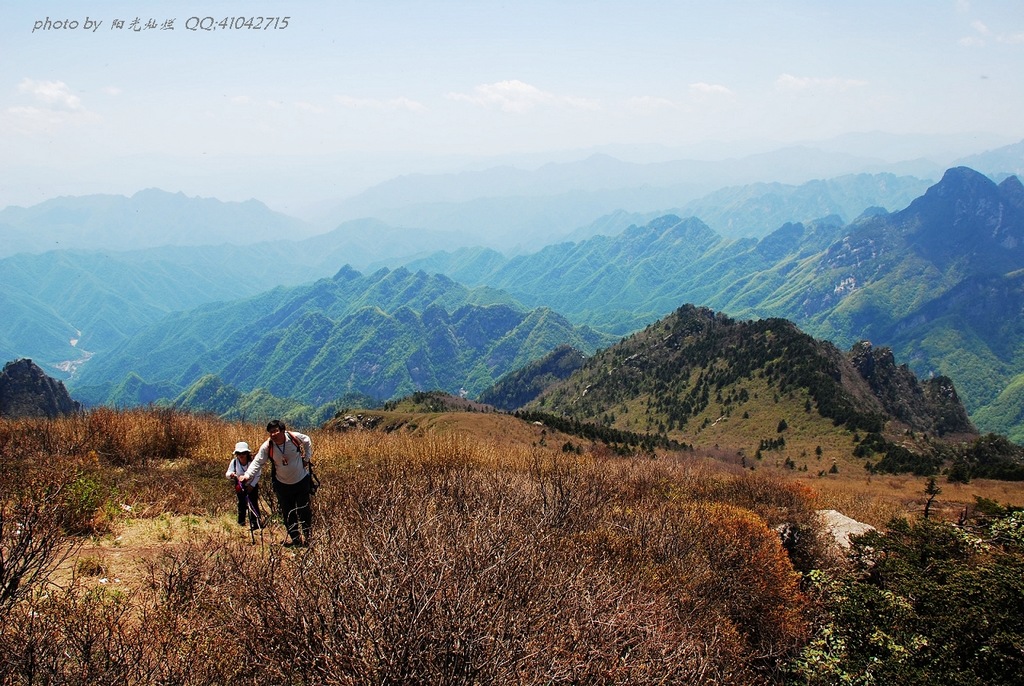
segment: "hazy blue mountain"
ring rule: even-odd
[[[52,363],[82,356],[74,348],[79,332],[49,306],[40,302],[30,294],[4,285],[0,290],[0,307],[4,313],[4,326],[0,328],[0,360],[10,360],[24,358],[34,359],[53,376]],[[0,279],[3,275],[2,265],[0,261]]]
[[[0,259],[0,300],[8,320],[16,325],[0,330],[0,358],[32,357],[49,372],[63,378],[90,354],[104,351],[170,312],[190,309],[204,303],[250,297],[281,285],[292,286],[313,281],[334,274],[342,264],[351,263],[362,266],[389,258],[393,261],[422,253],[427,246],[445,242],[442,236],[420,232],[407,232],[371,220],[348,223],[329,233],[295,241],[282,239],[246,245],[167,246],[129,251],[99,250],[59,250],[38,254],[23,253]]]
[[[923,193],[934,181],[890,174],[858,174],[808,182],[797,186],[778,183],[759,183],[721,189],[672,211],[681,216],[697,216],[724,238],[763,237],[785,223],[810,221],[827,216],[839,216],[845,223],[854,220],[870,207],[880,207],[890,211],[902,209]]]
[[[956,162],[957,166],[965,166],[979,171],[995,178],[1005,175],[1011,175],[1020,176],[1024,175],[1024,140],[1016,143],[961,158]]]
[[[932,166],[933,172],[924,175],[939,178],[943,170],[957,165],[957,161],[980,150],[993,150],[1011,143],[1014,139],[1003,135],[977,132],[952,134],[910,133],[891,133],[878,131],[844,133],[827,140],[820,140],[807,144],[828,152],[840,152],[878,159],[897,164],[912,165],[926,161]],[[913,172],[904,172],[914,175],[919,175]]]
[[[324,275],[333,273],[342,265],[348,264],[358,269],[371,269],[399,266],[419,257],[436,251],[439,246],[474,245],[477,238],[470,234],[441,229],[430,230],[415,226],[393,225],[374,218],[365,218],[343,222],[331,231],[285,245],[281,247],[299,254],[315,271],[322,271]]]
[[[912,177],[898,177],[891,174],[861,174],[807,182],[800,185],[759,183],[720,189],[679,206],[678,200],[687,195],[671,188],[576,193],[542,198],[490,198],[465,202],[401,208],[381,215],[396,223],[420,221],[425,225],[466,223],[486,229],[486,235],[471,243],[464,239],[451,242],[447,248],[490,246],[507,252],[533,253],[546,243],[580,242],[597,235],[614,236],[632,224],[644,224],[668,212],[684,217],[696,216],[725,238],[763,237],[785,222],[812,220],[832,214],[850,222],[869,207],[881,207],[891,211],[904,207],[926,190],[932,182]],[[660,208],[660,211],[626,212],[621,207]],[[418,268],[431,264],[425,261],[415,263]],[[568,233],[565,227],[578,227]]]
[[[642,164],[622,161],[600,153],[579,161],[547,164],[531,171],[506,166],[456,174],[406,175],[381,183],[339,204],[329,215],[331,223],[371,216],[392,225],[452,232],[454,236],[472,234],[476,240],[449,244],[446,249],[479,245],[506,250],[538,247],[574,236],[574,231],[620,209],[638,213],[674,211],[721,188],[754,183],[797,185],[838,176],[893,173],[893,164],[841,152],[825,152],[810,146],[796,146],[725,161],[679,160]],[[827,210],[816,214],[808,206],[788,217],[783,209],[745,233],[732,231],[727,221],[719,230],[717,215],[707,222],[726,235],[763,235],[776,222],[812,218],[836,212],[850,219],[871,204],[894,208],[915,197],[911,189],[886,189],[875,187],[882,197],[867,198],[859,208],[855,197],[838,209],[819,195],[813,200]],[[937,178],[944,167],[924,162],[913,167],[921,178]],[[740,228],[756,215],[756,207],[747,206],[732,224]],[[703,205],[724,212],[724,207],[711,203]],[[738,199],[730,196],[727,201],[734,206]],[[798,194],[788,193],[796,203]],[[905,165],[899,173],[907,174]]]
[[[532,251],[575,232],[576,228],[593,224],[598,218],[614,213],[623,207],[656,208],[674,207],[683,198],[691,197],[693,192],[687,187],[673,186],[668,188],[650,187],[588,191],[576,190],[549,196],[506,196],[479,198],[458,202],[431,202],[380,208],[372,215],[394,226],[421,227],[436,235],[440,230],[449,230],[446,241],[428,246],[433,250],[442,245],[449,247],[485,246],[511,252]]]
[[[23,252],[41,252],[59,249],[100,249],[127,250],[168,245],[193,246],[226,243],[244,244],[284,238],[300,238],[312,234],[312,228],[299,220],[274,212],[258,201],[224,202],[210,198],[188,197],[181,193],[174,194],[155,189],[146,189],[129,196],[97,195],[55,198],[27,208],[11,206],[0,211],[0,226],[7,238],[0,247],[0,257]]]
[[[210,301],[234,299],[255,295],[279,284],[293,285],[314,280],[324,275],[308,266],[302,252],[276,251],[268,245],[245,247],[223,245],[214,247],[182,248],[169,247],[131,252],[53,251],[41,254],[26,254],[0,259],[0,296],[8,321],[18,323],[0,332],[0,357],[32,357],[51,374],[69,370],[90,354],[104,351],[170,312],[188,309]]]
[[[175,313],[148,327],[114,350],[90,360],[75,379],[72,387],[87,389],[94,403],[99,393],[94,389],[115,388],[128,370],[151,384],[169,384],[174,397],[209,373],[244,393],[261,388],[273,395],[318,406],[354,392],[384,400],[419,390],[477,393],[497,378],[565,343],[592,352],[613,339],[572,323],[549,309],[524,310],[507,295],[487,288],[469,289],[445,277],[404,270],[382,270],[366,276],[345,267],[332,278],[296,288],[280,288],[246,300],[205,305],[187,312]],[[113,394],[102,402],[128,402]]]
[[[867,217],[845,228],[842,239],[832,244],[813,261],[787,261],[788,279],[801,287],[789,290],[782,286],[771,295],[778,308],[834,340],[849,342],[856,338],[890,334],[909,325],[929,303],[936,303],[955,287],[976,278],[1003,277],[1024,266],[1024,215],[1021,198],[1024,194],[1020,183],[1015,177],[998,186],[986,177],[965,167],[948,170],[943,179],[905,209],[893,214]]]

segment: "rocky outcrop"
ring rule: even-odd
[[[921,383],[907,365],[896,365],[892,350],[887,347],[875,347],[865,340],[853,346],[848,357],[859,373],[870,386],[873,393],[890,416],[913,429],[941,435],[960,433],[976,433],[951,380],[946,377],[937,377]]]
[[[6,363],[0,376],[0,416],[7,418],[42,417],[53,418],[81,411],[81,405],[72,399],[62,382],[48,376],[31,359],[20,359]]]
[[[832,542],[841,549],[848,550],[851,546],[850,536],[862,535],[876,529],[872,526],[853,519],[835,510],[819,510],[818,514],[824,531],[831,537]]]

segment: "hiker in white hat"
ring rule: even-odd
[[[228,466],[225,476],[233,482],[237,499],[237,520],[239,525],[245,525],[247,514],[251,531],[261,527],[261,520],[258,501],[259,470],[256,470],[253,476],[246,480],[240,478],[245,474],[251,463],[251,451],[247,442],[241,441],[235,444],[233,457]]]

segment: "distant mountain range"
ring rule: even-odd
[[[168,246],[136,250],[55,250],[37,254],[25,253],[0,259],[0,302],[11,325],[0,329],[0,359],[35,358],[52,373],[66,375],[92,355],[102,353],[171,312],[188,310],[203,304],[250,297],[279,286],[295,286],[332,275],[346,262],[361,264],[394,260],[394,255],[421,255],[441,240],[436,234],[407,232],[370,220],[349,222],[328,233],[300,240],[281,239],[244,245]],[[68,209],[81,200],[88,206],[90,199],[66,199]]]
[[[968,165],[995,178],[1018,173],[1024,165],[1024,143],[1000,147],[961,160],[951,154],[928,160],[920,152],[942,148],[942,141],[866,134],[828,145],[793,146],[725,160],[678,159],[643,164],[627,162],[605,154],[595,154],[583,160],[545,164],[533,170],[504,166],[451,174],[411,174],[383,182],[338,204],[324,219],[331,225],[350,219],[374,217],[392,225],[450,232],[453,237],[470,233],[476,239],[463,247],[482,246],[504,251],[534,251],[541,246],[569,238],[571,228],[591,225],[596,219],[620,209],[639,214],[653,213],[699,217],[723,237],[761,237],[786,221],[805,221],[836,213],[847,223],[872,204],[891,210],[903,208],[950,166]],[[872,176],[890,180],[873,189],[854,188]],[[899,162],[886,161],[877,155],[884,147],[887,160],[899,153],[913,156]],[[778,188],[795,203],[789,208],[775,198]],[[758,187],[778,185],[758,203]],[[812,181],[844,179],[829,189]],[[957,150],[965,149],[964,141],[946,141]],[[729,198],[706,197],[724,189]],[[802,193],[816,196],[797,200]],[[573,241],[591,236],[573,235]],[[754,186],[752,195],[744,186]]]
[[[679,303],[701,303],[738,317],[787,317],[812,334],[846,348],[862,338],[891,347],[921,375],[942,374],[954,378],[970,411],[982,419],[986,429],[1010,432],[1019,441],[1024,410],[1019,394],[1000,397],[1004,389],[1019,388],[1024,367],[1021,286],[1024,263],[1024,190],[1016,176],[997,184],[973,170],[957,167],[906,208],[892,214],[875,209],[847,226],[837,219],[784,225],[762,240],[725,240],[696,218],[663,217],[612,238],[599,236],[583,242],[548,247],[534,254],[498,260],[492,252],[467,250],[435,255],[410,266],[445,273],[468,285],[486,284],[505,290],[529,306],[548,306],[594,328],[626,334],[656,320]],[[999,419],[984,407],[1000,398]]]
[[[372,271],[382,266],[394,267],[437,252],[437,247],[473,243],[473,235],[394,227],[375,219],[350,220],[332,231],[302,239],[283,240],[290,228],[258,203],[223,203],[149,190],[129,198],[106,196],[56,199],[25,210],[10,207],[0,215],[18,223],[21,231],[43,241],[73,226],[75,234],[88,238],[91,250],[56,250],[33,255],[31,243],[7,242],[28,252],[0,260],[0,299],[9,317],[21,325],[0,332],[0,358],[32,357],[53,371],[67,373],[92,354],[104,352],[142,327],[173,311],[186,310],[208,302],[249,297],[279,285],[292,286],[333,275],[343,263]],[[795,186],[764,184],[723,189],[693,205],[724,225],[760,230],[785,217],[854,212],[859,205],[883,204],[890,207],[925,184],[915,179],[879,175],[847,177]],[[247,234],[246,244],[184,245],[128,250],[131,245],[169,240],[166,233],[179,225],[175,240],[184,243],[230,234],[229,228],[252,225],[254,211],[274,231],[285,232],[265,242],[253,242],[261,233]],[[585,240],[597,235],[616,236],[632,223],[646,223],[660,214],[640,214],[618,210],[570,232],[573,240]],[[480,220],[492,228],[501,222],[519,222],[518,233],[525,237],[540,205],[517,207],[514,200],[500,212],[485,211]],[[644,311],[641,324],[679,304],[675,299]],[[501,253],[482,253],[482,259],[496,263],[505,261]],[[429,271],[448,269],[425,261],[416,265]],[[563,227],[572,228],[571,220],[555,212]],[[123,231],[130,228],[139,234],[125,238]]]
[[[923,166],[924,178],[888,173],[852,173],[881,165],[852,158],[837,164],[838,155],[823,155],[811,149],[788,149],[774,153],[721,162],[685,161],[638,165],[599,155],[574,163],[547,165],[533,172],[510,168],[498,168],[472,173],[402,177],[379,185],[345,202],[333,215],[338,220],[372,216],[392,225],[451,232],[452,236],[473,236],[466,246],[485,246],[504,251],[530,250],[568,236],[572,228],[591,225],[596,219],[627,207],[632,213],[707,212],[709,224],[725,236],[762,236],[783,221],[811,219],[836,212],[850,220],[871,204],[894,209],[905,205],[941,173],[941,168]],[[805,171],[789,171],[791,166],[829,173],[807,177]],[[845,181],[810,183],[814,178],[835,178],[842,175]],[[780,179],[772,184],[758,183],[762,178]]]
[[[728,238],[695,217],[662,216],[615,231],[638,214],[617,211],[591,225],[591,237],[511,256],[481,246],[428,254],[430,246],[448,234],[429,235],[395,228],[370,219],[349,223],[329,233],[296,241],[90,253],[64,251],[7,258],[0,263],[0,298],[13,325],[0,334],[0,352],[9,358],[32,357],[48,370],[81,368],[68,385],[91,402],[116,397],[131,373],[137,375],[125,397],[174,398],[209,373],[245,394],[264,384],[272,394],[318,404],[352,391],[380,398],[438,383],[447,392],[479,392],[506,371],[566,342],[591,351],[658,320],[684,303],[702,304],[737,318],[786,317],[811,334],[846,348],[863,339],[891,348],[921,376],[944,375],[953,378],[973,418],[983,429],[1002,431],[1024,441],[1024,403],[1019,346],[1021,318],[1004,314],[1021,311],[1022,188],[1015,176],[997,183],[968,168],[954,168],[904,208],[892,213],[872,202],[852,223],[837,215],[783,224],[764,238]],[[910,193],[918,180],[873,174],[794,186],[763,185],[717,191],[705,211],[718,217],[797,212],[815,213],[847,201],[845,212],[884,193]],[[514,325],[514,340],[538,321],[559,334],[530,334],[515,353],[445,348],[458,359],[439,372],[440,354],[425,365],[416,362],[429,352],[414,340],[461,340],[462,308],[501,305],[526,318]],[[317,357],[308,351],[325,341],[301,341],[291,329],[278,331],[286,315],[370,358],[386,358],[368,382],[342,383],[317,372],[297,383],[296,373]],[[337,271],[347,258],[388,261],[417,253],[424,256],[400,270]],[[243,360],[247,355],[291,370],[287,384]],[[371,351],[372,327],[382,327],[385,344]],[[500,361],[479,367],[478,352]],[[348,352],[330,364],[354,364]],[[419,289],[436,285],[434,301]]]
[[[366,276],[346,267],[332,278],[290,289],[280,288],[247,300],[207,305],[170,316],[147,327],[121,345],[84,365],[74,381],[77,396],[91,403],[136,403],[138,396],[123,396],[125,372],[146,382],[144,388],[161,385],[165,399],[173,399],[209,374],[243,392],[263,389],[276,396],[319,406],[356,392],[381,400],[435,387],[474,396],[504,374],[566,343],[592,353],[615,339],[576,325],[545,307],[527,311],[501,292],[486,288],[468,289],[445,277],[404,270],[382,270]]]
[[[0,247],[0,257],[22,252],[38,252],[69,249],[110,250],[129,250],[153,247],[215,245],[222,243],[246,244],[263,241],[306,236],[314,233],[312,227],[301,221],[272,211],[259,201],[252,200],[242,203],[227,203],[211,198],[190,198],[181,193],[172,194],[156,189],[138,191],[130,198],[112,195],[54,198],[28,208],[10,206],[0,211],[0,224],[5,240]]]

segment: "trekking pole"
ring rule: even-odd
[[[263,525],[262,518],[256,506],[252,501],[250,497],[250,491],[245,491],[247,507],[251,518],[256,522],[260,531],[261,549],[263,546]],[[250,526],[251,543],[255,546],[255,538],[254,527]]]

